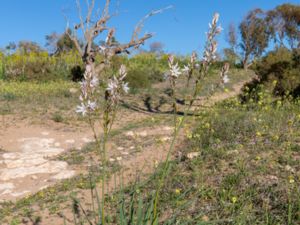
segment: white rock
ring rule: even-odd
[[[167,141],[171,139],[170,137],[164,137],[160,139],[163,141]]]
[[[57,143],[54,143],[55,148],[56,147],[60,147],[61,144],[59,142],[55,142]]]
[[[71,170],[67,171],[69,170],[65,171],[59,173],[54,176],[50,177],[53,179],[59,180],[66,179],[73,177],[75,175],[75,171]]]
[[[135,135],[136,134],[132,131],[128,131],[128,133],[127,131],[125,135],[130,137],[134,137]]]
[[[49,161],[41,165],[24,167],[10,168],[5,168],[0,171],[0,180],[5,181],[21,178],[31,175],[38,174],[45,174],[58,173],[66,169],[68,165],[66,162],[58,161]]]
[[[162,129],[165,131],[169,131],[173,130],[173,128],[168,126],[164,126]]]
[[[82,140],[86,143],[88,143],[92,141],[92,140],[86,137],[82,138]]]
[[[23,190],[25,191],[17,192],[10,193],[11,196],[16,197],[24,196],[26,194],[31,192],[27,190]]]
[[[143,131],[139,133],[138,132],[138,136],[145,137],[148,135],[147,131]]]
[[[64,141],[69,144],[71,144],[75,143],[75,140],[71,139]]]
[[[0,191],[11,189],[14,189],[15,187],[13,183],[1,183],[0,186]]]
[[[129,153],[127,152],[121,152],[122,155],[129,155]]]
[[[49,132],[42,132],[41,134],[44,136],[48,136],[49,134]]]
[[[69,92],[73,94],[77,93],[78,90],[75,88],[71,88],[70,87]]]
[[[198,157],[200,154],[200,152],[191,152],[187,154],[187,158],[190,159],[192,159]]]
[[[39,178],[35,175],[34,175],[32,176],[31,177],[32,180],[37,180]]]

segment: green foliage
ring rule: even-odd
[[[82,75],[84,71],[82,66],[81,57],[74,51],[67,51],[54,55],[50,55],[46,52],[29,52],[25,54],[18,51],[13,54],[9,55],[0,54],[0,79],[20,81],[41,81],[68,80],[79,81],[82,79]],[[121,64],[127,64],[128,70],[127,82],[129,82],[131,89],[135,90],[139,88],[149,88],[152,83],[162,81],[163,77],[163,73],[167,70],[166,56],[163,55],[159,57],[153,53],[143,53],[135,55],[131,58],[127,58],[126,56],[115,56],[112,61],[112,66],[110,70],[106,71],[108,76],[117,71]],[[100,61],[104,60],[100,56],[95,60]]]
[[[295,97],[300,96],[297,90],[300,86],[300,73],[299,75],[300,67],[300,63],[299,58],[300,52],[296,51],[292,52],[292,51],[285,48],[279,48],[270,52],[257,63],[255,67],[256,72],[259,76],[260,80],[261,81],[257,83],[263,84],[268,87],[273,87],[273,93],[276,95],[282,96],[291,94]]]
[[[127,82],[128,82],[130,87],[134,90],[140,88],[149,88],[151,85],[153,83],[162,81],[164,76],[163,75],[167,70],[167,66],[165,58],[166,58],[164,55],[158,58],[155,53],[142,53],[137,55],[136,55],[128,60],[128,74],[126,78]]]
[[[233,99],[220,104],[214,108],[205,110],[191,123],[193,131],[187,134],[186,146],[180,148],[180,153],[184,155],[190,152],[198,152],[199,156],[192,159],[181,158],[175,161],[167,182],[164,187],[163,199],[160,210],[164,213],[167,209],[170,214],[175,216],[173,224],[296,224],[299,219],[299,204],[300,194],[298,189],[299,183],[299,176],[291,172],[298,169],[297,157],[299,157],[299,151],[294,147],[299,135],[300,116],[299,105],[294,105],[287,101],[282,103],[280,107],[269,105],[254,108],[243,105]],[[151,185],[147,189],[152,190]]]
[[[5,64],[4,59],[5,59],[4,55],[0,50],[0,80],[3,80],[4,79],[5,71],[4,66]]]
[[[1,61],[4,69],[2,69],[2,78],[5,78],[7,80],[32,80],[44,81],[55,80],[66,80],[72,77],[71,73],[73,68],[78,65],[81,65],[81,59],[79,55],[74,52],[70,52],[56,56],[51,56],[46,52],[30,52],[25,54],[17,51],[16,53],[9,55],[5,56],[3,61]]]
[[[299,28],[300,20],[300,6],[295,4],[285,3],[278,6],[274,9],[267,12],[267,18],[266,18],[270,32],[271,36],[275,43],[279,42],[280,46],[284,46],[284,40],[288,40],[288,42],[291,48],[296,48],[299,43],[299,38],[300,32]]]

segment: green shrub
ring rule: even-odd
[[[0,67],[2,65],[2,69],[0,68],[0,79],[2,73],[2,78],[9,80],[13,80],[22,81],[26,80],[33,81],[65,80],[74,79],[74,67],[82,65],[79,55],[75,52],[70,52],[62,54],[55,56],[51,56],[46,52],[31,52],[26,54],[19,52],[6,56],[2,56],[3,60],[0,61]]]
[[[270,52],[258,62],[255,66],[255,70],[258,75],[260,79],[260,83],[265,84],[267,86],[271,86],[268,84],[276,82],[276,84],[273,90],[273,93],[280,96],[287,95],[291,93],[294,93],[297,88],[299,88],[300,82],[300,62],[299,58],[300,52],[295,50],[293,53],[290,49],[283,48],[279,48]]]
[[[157,57],[155,54],[151,53],[143,53],[136,55],[133,57],[128,59],[126,63],[128,68],[127,82],[128,82],[130,87],[134,90],[141,88],[148,88],[154,83],[160,82],[163,81],[163,75],[167,69],[167,60],[165,60],[165,56]]]

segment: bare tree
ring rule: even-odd
[[[239,57],[237,51],[238,44],[237,43],[238,40],[237,35],[236,28],[234,24],[232,22],[228,27],[228,29],[226,33],[226,40],[228,43],[230,47],[223,50],[223,52],[227,60],[234,64]]]
[[[50,34],[45,36],[46,42],[45,47],[47,47],[49,51],[49,52],[54,53],[52,52],[56,52],[57,48],[57,43],[60,37],[59,33],[53,32]]]
[[[43,51],[43,50],[39,45],[38,43],[30,41],[20,41],[18,44],[18,49],[24,54],[28,54],[32,52],[38,53]]]
[[[241,42],[240,46],[243,52],[243,58],[242,62],[245,70],[251,65],[253,60],[258,57],[261,56],[266,47],[268,46],[269,38],[268,28],[264,12],[260,9],[256,9],[251,11],[250,11],[241,23],[239,27],[241,35]]]
[[[228,31],[226,35],[227,35],[227,41],[229,44],[231,49],[235,51],[237,46],[237,34],[235,26],[233,23],[231,23],[228,28]]]
[[[125,53],[130,54],[129,50],[132,48],[138,48],[145,43],[145,41],[153,36],[152,34],[145,34],[141,37],[139,37],[144,24],[145,20],[154,15],[162,12],[165,9],[156,10],[152,11],[139,21],[134,30],[131,39],[128,43],[122,44],[114,41],[115,32],[115,28],[111,27],[107,25],[108,21],[116,14],[111,15],[109,11],[111,2],[111,0],[106,0],[104,8],[101,14],[96,20],[95,23],[92,19],[95,4],[95,0],[87,1],[88,9],[85,19],[82,17],[81,12],[80,2],[81,1],[77,0],[77,7],[79,12],[80,22],[74,26],[74,30],[67,28],[66,32],[74,43],[86,66],[89,65],[94,73],[98,75],[110,64],[112,57],[118,54]],[[94,41],[102,32],[107,32],[107,36],[104,42],[99,46],[95,45]],[[84,38],[82,45],[76,35],[79,30],[81,28]],[[103,56],[104,60],[96,64],[96,59],[95,59],[98,54]],[[166,9],[171,7],[167,7]]]

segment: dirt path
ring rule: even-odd
[[[50,121],[44,121],[40,124],[33,124],[29,121],[25,120],[13,120],[13,124],[7,117],[5,127],[0,128],[0,201],[14,201],[28,195],[50,186],[56,183],[60,180],[70,178],[81,172],[71,169],[66,162],[52,159],[70,149],[80,149],[88,143],[94,140],[92,133],[88,127],[84,125],[81,127],[75,127]],[[118,128],[132,120],[138,120],[138,116],[142,119],[145,115],[136,115],[127,113],[122,116],[127,118],[116,124]]]

